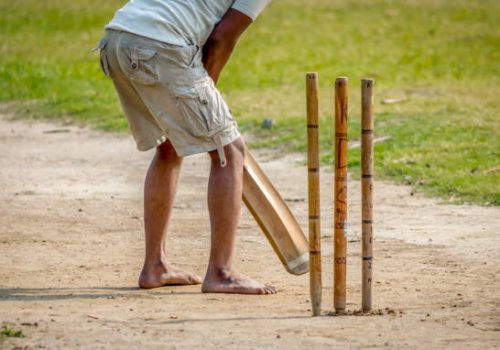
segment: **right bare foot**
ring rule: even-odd
[[[194,274],[189,273],[177,268],[170,264],[160,264],[152,268],[148,268],[144,267],[140,275],[138,284],[140,288],[147,289],[155,288],[170,285],[192,285],[201,283],[201,278]]]
[[[220,269],[217,271],[208,271],[202,286],[202,292],[207,293],[225,293],[248,294],[276,294],[277,292],[276,287],[264,284],[249,277],[231,270],[224,269]]]

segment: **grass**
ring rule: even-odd
[[[409,184],[454,203],[470,202],[486,205],[500,205],[500,99],[500,2],[493,0],[469,1],[457,0],[281,0],[272,3],[244,36],[223,75],[220,86],[242,128],[252,135],[251,147],[274,147],[284,151],[304,151],[306,146],[305,129],[304,72],[316,71],[320,74],[321,96],[321,139],[324,163],[332,162],[332,89],[334,78],[341,75],[350,77],[350,140],[359,138],[359,79],[370,76],[376,78],[376,135],[392,137],[387,141],[376,145],[376,176]],[[125,130],[127,126],[121,114],[111,83],[101,74],[96,56],[89,53],[102,34],[102,27],[124,1],[113,0],[107,1],[20,0],[15,2],[0,0],[0,102],[15,101],[3,108],[21,115],[48,118],[62,118],[108,130]],[[360,150],[353,150],[349,156],[352,175],[357,176]],[[273,118],[277,124],[270,130],[259,128],[263,118]],[[391,97],[405,100],[394,104],[381,103]]]
[[[21,338],[25,337],[25,336],[22,331],[23,330],[16,330],[12,329],[5,325],[4,325],[1,330],[0,332],[0,336],[6,337],[10,337]]]

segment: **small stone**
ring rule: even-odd
[[[274,119],[270,118],[266,118],[262,121],[261,126],[264,129],[271,129],[275,124],[275,123]]]

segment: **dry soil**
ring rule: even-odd
[[[499,243],[500,209],[490,207],[446,205],[412,192],[410,188],[383,182],[376,182],[376,237],[374,301],[375,313],[369,316],[329,316],[332,305],[332,173],[326,166],[322,172],[323,317],[310,318],[308,275],[292,276],[285,271],[248,211],[243,210],[238,238],[236,266],[241,271],[278,287],[280,293],[270,296],[202,294],[199,286],[161,288],[154,290],[139,290],[136,283],[143,256],[142,183],[151,153],[138,153],[130,137],[59,124],[13,121],[0,117],[0,321],[3,329],[22,330],[23,338],[0,336],[0,348],[45,349],[177,349],[248,349],[269,348],[292,349],[373,348],[478,349],[497,348],[500,343],[500,247]],[[209,165],[207,156],[199,155],[185,160],[168,243],[169,258],[181,267],[203,275],[208,257],[209,225],[205,198]],[[307,224],[306,171],[301,154],[277,158],[269,151],[256,154],[262,165],[304,228]],[[349,185],[348,307],[352,312],[360,308],[360,195],[358,181],[350,180]]]

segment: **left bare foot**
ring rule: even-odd
[[[146,267],[143,268],[140,275],[138,284],[140,288],[148,289],[171,285],[190,285],[201,284],[202,281],[200,277],[194,274],[189,273],[177,268],[170,264],[162,264],[152,268],[146,269]]]

